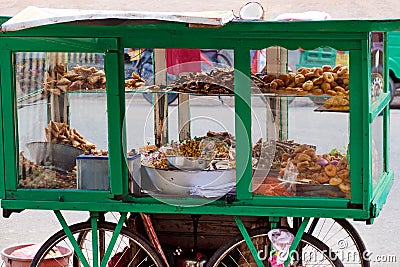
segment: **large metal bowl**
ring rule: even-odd
[[[209,165],[211,161],[203,158],[190,157],[178,156],[167,156],[167,158],[169,165],[182,170],[193,170],[193,171],[206,169]]]
[[[236,178],[236,169],[222,170],[210,170],[194,171],[172,170],[160,169],[142,165],[154,186],[163,194],[177,195],[184,197],[190,195],[190,187],[195,186],[201,186],[210,188],[235,182]]]
[[[30,160],[37,165],[44,166],[62,171],[71,171],[76,165],[76,156],[83,154],[84,151],[78,148],[68,145],[49,142],[31,142],[26,144],[29,154],[29,160]]]

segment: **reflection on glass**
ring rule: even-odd
[[[384,68],[383,63],[384,52],[383,45],[383,33],[379,32],[373,32],[371,38],[371,64],[372,62],[371,69],[371,99],[373,103],[379,95],[383,92],[384,84],[383,72]]]
[[[384,148],[383,139],[383,116],[381,115],[376,118],[372,124],[372,156],[371,154],[372,162],[372,184],[374,188],[379,184],[381,175],[383,174],[384,168],[384,161],[383,146]]]
[[[79,160],[84,157],[107,156],[107,125],[105,83],[105,76],[103,64],[103,55],[99,54],[73,53],[15,53],[18,115],[18,131],[20,154],[20,172],[19,187],[30,188],[85,189],[109,189],[108,180],[103,183],[107,184],[101,188],[95,186],[98,179],[108,179],[108,166],[105,162],[105,173],[88,171],[90,168],[79,168],[79,162],[88,162],[88,159]],[[84,184],[93,180],[94,186]],[[88,91],[92,94],[83,94]]]

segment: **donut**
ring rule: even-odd
[[[349,174],[348,170],[347,169],[344,169],[337,171],[337,176],[342,179],[347,179]]]
[[[319,183],[318,179],[319,173],[315,173],[311,175],[310,178],[311,179],[314,181],[317,181]]]
[[[326,92],[329,90],[331,90],[331,85],[329,83],[325,82],[323,82],[320,86],[323,91]]]
[[[337,74],[340,76],[345,75],[343,74],[348,74],[349,72],[349,70],[347,66],[345,66],[341,67],[341,68],[337,70]]]
[[[304,67],[302,67],[297,70],[297,74],[300,74],[304,76],[305,74],[309,72],[309,69]]]
[[[330,83],[331,87],[332,88],[333,88],[339,85],[338,84],[338,83],[334,81],[335,82]]]
[[[349,193],[350,191],[350,184],[346,182],[344,182],[338,185],[338,186],[341,191],[345,193]]]
[[[325,173],[330,177],[332,177],[336,176],[337,170],[336,166],[332,164],[328,164],[324,169]]]
[[[287,161],[290,157],[291,156],[287,153],[283,153],[281,157],[282,161]]]
[[[334,67],[332,71],[333,73],[337,73],[338,70],[344,66],[342,64],[338,64],[338,65]]]
[[[285,85],[289,80],[289,75],[287,74],[282,74],[280,75],[279,75],[277,79],[281,80]]]
[[[322,173],[318,175],[317,180],[319,182],[322,184],[324,183],[328,183],[330,179],[329,176],[324,173]]]
[[[314,85],[313,86],[313,82],[309,80],[305,82],[305,84],[304,82],[302,88],[304,89],[302,90],[308,91],[312,90]]]
[[[297,74],[295,77],[295,84],[300,84],[305,82],[305,78],[303,74]]]
[[[262,79],[265,83],[269,83],[273,81],[275,79],[275,75],[268,74],[264,76],[263,75]]]
[[[302,96],[309,94],[308,93],[308,91],[306,91],[300,88],[300,89],[297,90],[296,94]]]
[[[311,80],[320,76],[316,75],[314,72],[309,72],[304,75],[306,80]]]
[[[279,86],[277,82],[274,80],[269,84],[269,88],[271,91],[275,91],[277,90]]]
[[[340,178],[338,177],[334,177],[329,179],[329,184],[333,186],[341,185],[340,184],[344,181]]]
[[[343,79],[343,83],[344,85],[348,85],[349,83],[349,79]]]
[[[337,95],[336,91],[331,90],[327,90],[326,93],[331,96],[336,96]]]
[[[313,84],[316,85],[321,85],[324,81],[323,77],[321,76],[319,76],[319,77],[312,80]]]
[[[326,65],[322,66],[323,73],[324,72],[332,72],[333,70],[331,66],[329,65]]]
[[[334,81],[337,81],[339,77],[337,73],[332,72],[332,76],[334,77]]]
[[[346,90],[342,87],[341,86],[338,86],[334,87],[334,89],[335,91],[345,93]]]
[[[314,89],[310,92],[314,95],[323,95],[323,93],[324,93],[322,89],[318,88]]]
[[[322,75],[325,82],[330,83],[334,81],[334,78],[331,72],[324,72]]]
[[[317,68],[314,70],[314,74],[318,76],[321,76],[324,71],[323,68]]]

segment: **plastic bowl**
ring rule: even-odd
[[[26,247],[34,245],[32,244],[25,244],[21,245],[17,245],[5,248],[0,252],[2,260],[4,261],[5,267],[29,267],[32,261],[32,258],[15,257],[11,255],[14,251]],[[65,267],[69,266],[69,259],[72,255],[72,251],[66,247],[60,246],[56,246],[62,255],[58,257],[50,258],[46,259],[42,262],[41,267],[51,267],[58,266]]]

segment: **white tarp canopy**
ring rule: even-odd
[[[15,31],[40,26],[52,24],[87,20],[110,19],[143,20],[157,20],[197,24],[201,24],[213,26],[221,26],[232,20],[234,17],[233,11],[213,11],[191,12],[156,12],[134,11],[93,10],[73,9],[64,9],[42,8],[31,6],[29,6],[17,14],[1,26],[1,31],[5,32],[10,31]]]

